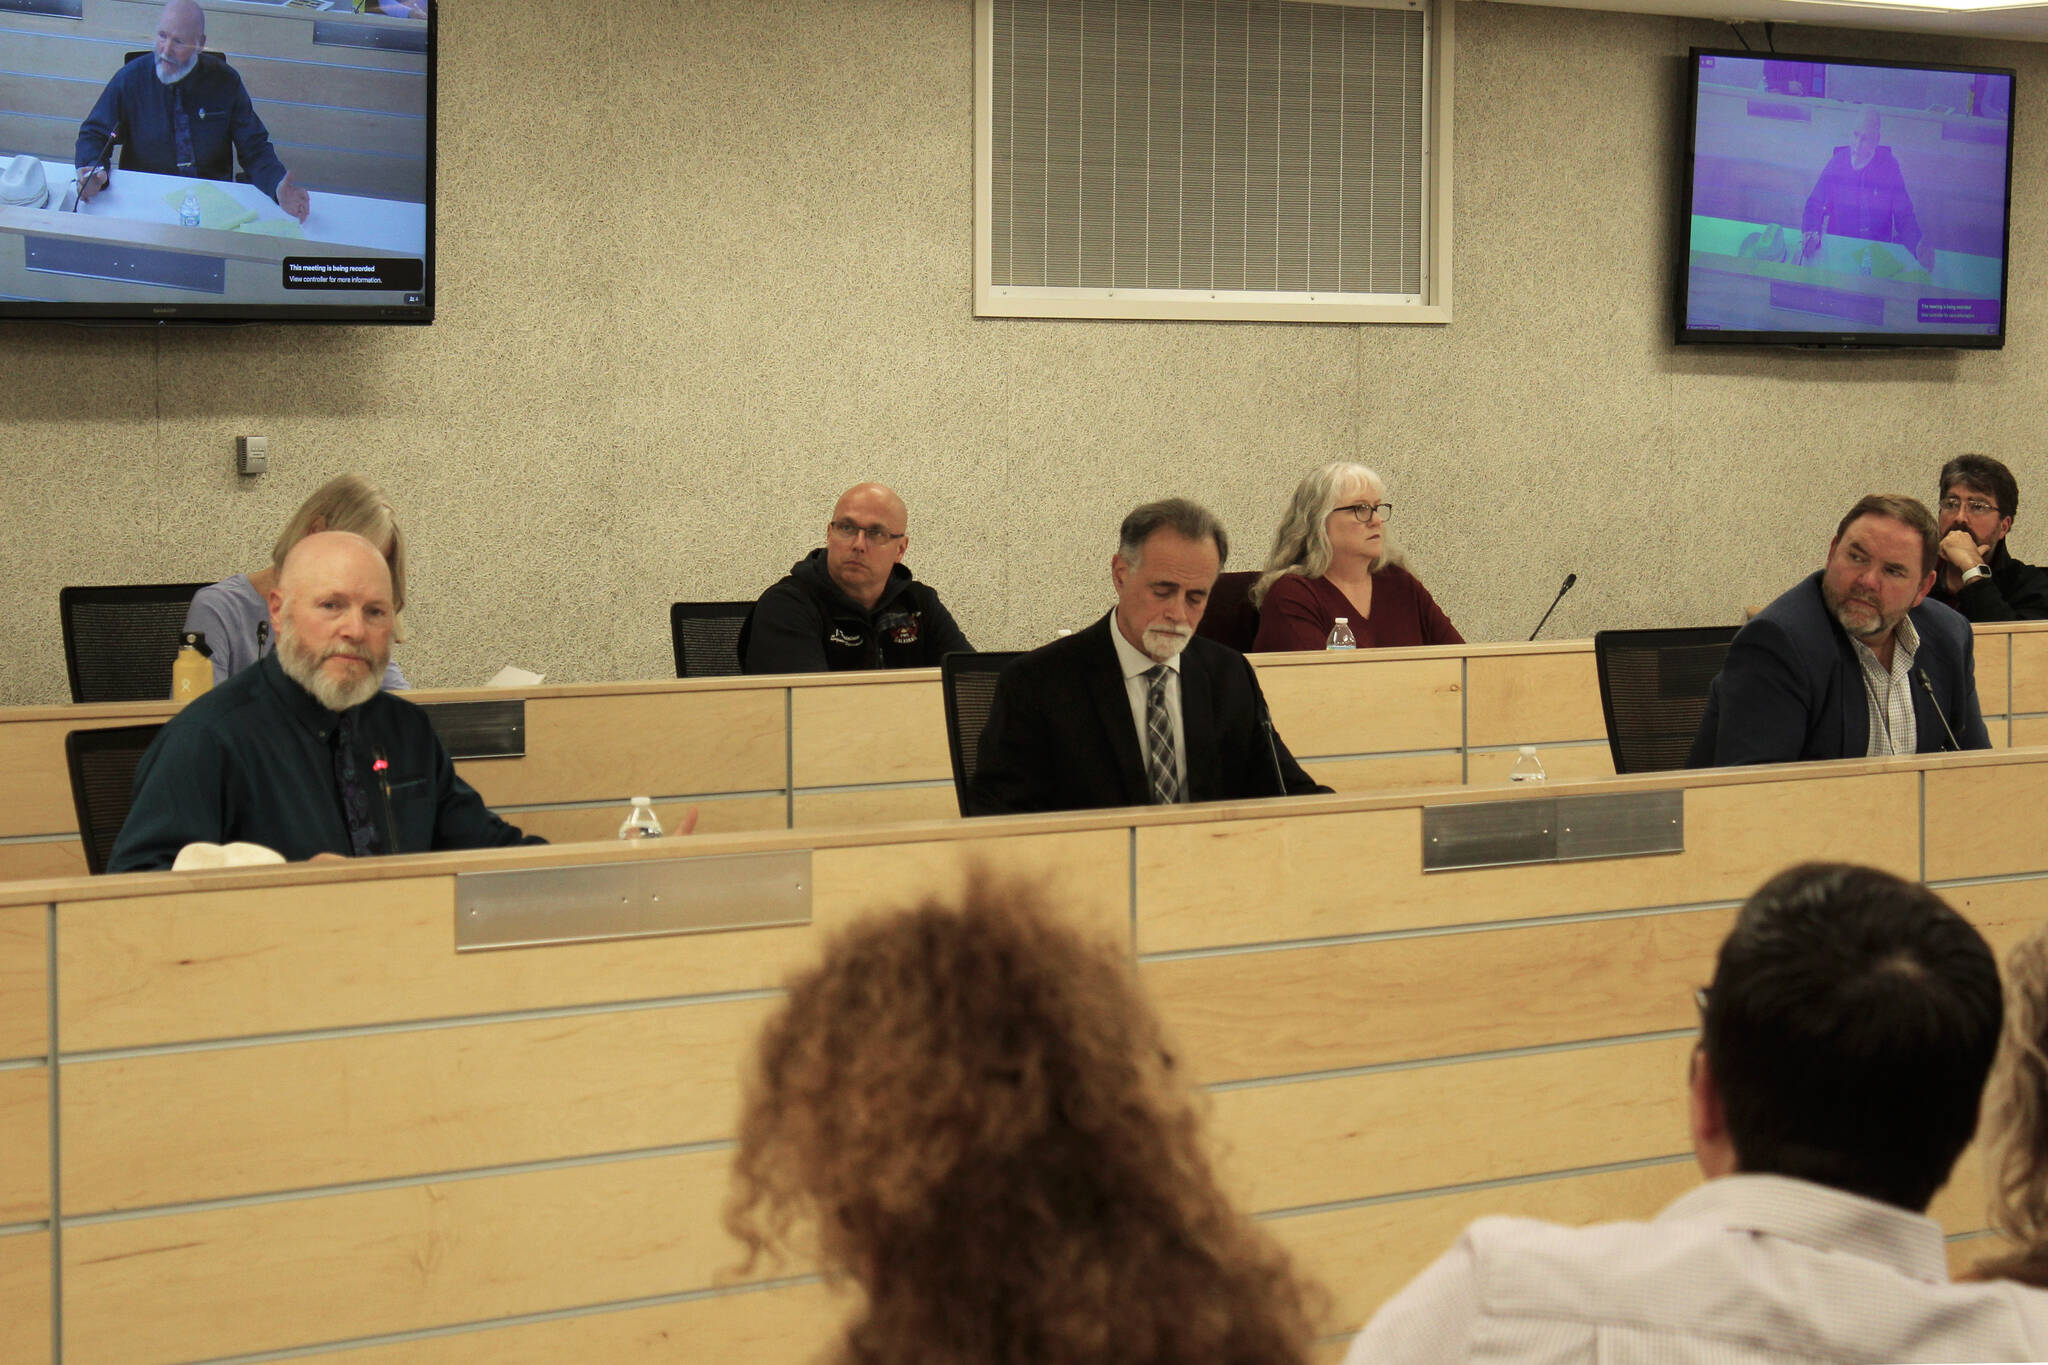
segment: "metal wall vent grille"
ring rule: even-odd
[[[1416,297],[1424,290],[1427,123],[1424,106],[1427,24],[1421,10],[1273,0],[992,0],[989,281],[997,287]]]

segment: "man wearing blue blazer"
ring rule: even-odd
[[[1965,619],[1947,606],[1925,600],[1935,580],[1939,543],[1935,520],[1921,502],[1902,496],[1870,495],[1860,500],[1839,523],[1825,566],[1773,602],[1738,632],[1715,683],[1687,765],[1701,767],[1882,756],[1990,747],[1974,683],[1972,630]]]

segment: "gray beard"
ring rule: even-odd
[[[1142,635],[1143,642],[1142,651],[1156,663],[1165,663],[1182,653],[1192,635],[1176,635],[1149,627]]]
[[[190,75],[196,68],[198,60],[197,53],[185,67],[167,78],[164,74],[164,63],[155,61],[154,66],[155,73],[160,83],[167,86],[175,84]]]
[[[324,660],[314,658],[300,643],[287,619],[279,624],[277,652],[282,670],[308,692],[326,709],[339,713],[365,703],[382,688],[382,668],[373,668],[361,679],[353,683],[336,682],[325,675],[322,666]]]

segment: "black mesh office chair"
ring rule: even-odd
[[[89,871],[96,876],[104,871],[115,841],[130,810],[134,773],[140,758],[162,728],[161,722],[139,725],[71,731],[66,734],[65,747],[77,822]]]
[[[963,816],[977,814],[970,806],[969,792],[975,772],[981,735],[991,708],[999,672],[1022,652],[954,652],[942,656],[941,680],[950,756],[958,803]]]
[[[741,628],[755,604],[751,601],[734,602],[678,602],[670,605],[671,630],[677,678],[736,676],[742,672],[739,645]]]
[[[1707,627],[1598,632],[1593,639],[1603,712],[1615,771],[1622,774],[1683,769],[1706,707],[1710,685],[1719,672],[1738,626]]]
[[[205,583],[65,587],[59,591],[62,633],[72,701],[78,703],[168,700],[171,694],[171,669],[181,641],[183,623],[192,597]]]

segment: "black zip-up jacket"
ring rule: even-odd
[[[1940,574],[1931,596],[1956,610],[1973,622],[2048,619],[2048,570],[2024,564],[2011,556],[2003,539],[1994,546],[1986,561],[1992,572],[1990,577],[1962,587],[1955,594],[1947,594]]]
[[[909,569],[897,563],[874,609],[864,609],[839,589],[827,573],[825,548],[820,547],[792,566],[791,573],[763,593],[743,625],[738,646],[745,673],[795,673],[937,666],[945,653],[972,651],[972,646],[931,587],[915,581]]]

